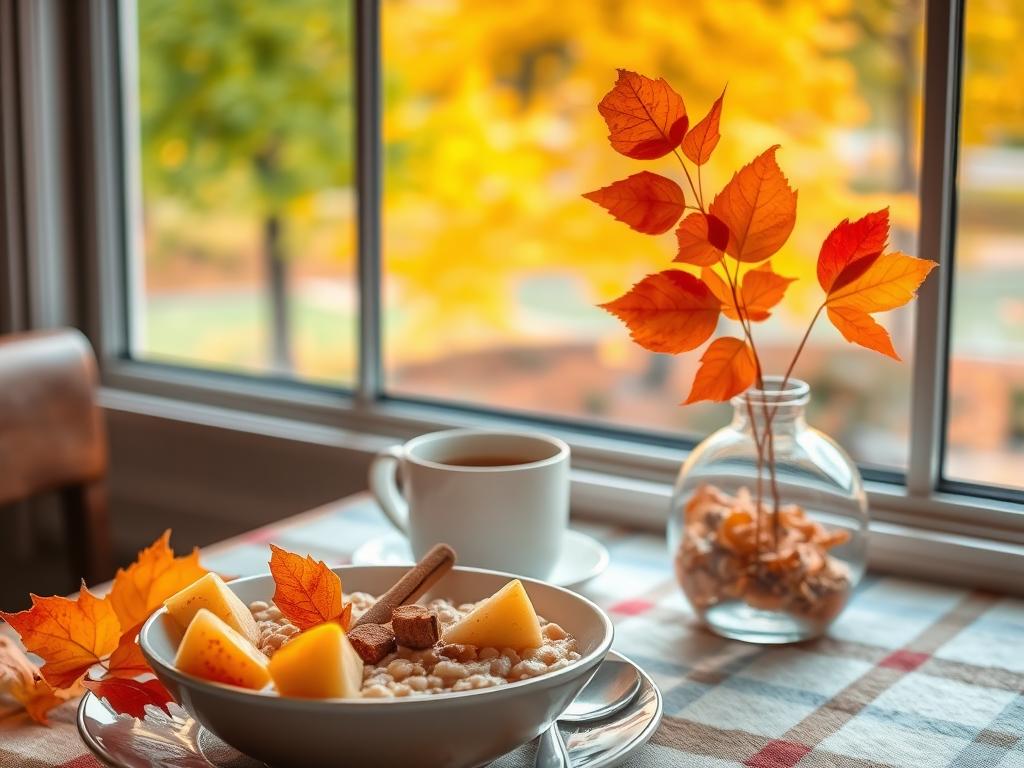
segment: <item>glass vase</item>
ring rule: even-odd
[[[694,449],[681,469],[673,494],[668,539],[678,581],[699,618],[714,632],[725,637],[763,644],[795,642],[819,636],[844,608],[865,567],[868,513],[861,476],[854,462],[833,439],[806,424],[805,408],[810,396],[810,386],[799,380],[765,377],[763,389],[752,389],[733,398],[733,422],[708,437]]]

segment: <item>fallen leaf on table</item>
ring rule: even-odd
[[[654,159],[664,156],[678,147],[687,133],[688,119],[682,97],[662,78],[654,80],[624,69],[618,69],[618,78],[612,90],[603,97],[597,108],[609,127],[609,140],[613,148],[622,154],[635,159]]]
[[[7,621],[18,633],[26,649],[40,656],[45,662],[41,670],[42,675],[48,683],[56,688],[67,688],[74,684],[94,665],[98,663],[117,647],[121,632],[117,616],[110,602],[96,597],[83,585],[77,598],[31,596],[32,608],[18,613],[0,612],[0,617]]]
[[[62,690],[56,690],[42,678],[37,666],[31,662],[15,641],[10,638],[0,636],[0,694],[6,693],[20,703],[32,719],[41,724],[47,724],[49,711],[77,695],[81,691],[78,686]]]
[[[123,634],[116,649],[112,653],[107,662],[107,675],[112,677],[133,678],[145,674],[151,674],[152,670],[142,653],[137,638],[140,626],[136,626]]]
[[[206,574],[207,570],[200,565],[198,549],[194,549],[188,556],[176,557],[169,544],[170,533],[169,529],[150,546],[140,552],[135,562],[116,573],[111,591],[107,598],[113,607],[122,627],[133,627],[145,621],[166,599]]]
[[[321,561],[317,561],[310,556],[303,557],[271,544],[270,570],[275,582],[274,602],[288,620],[302,630],[330,621],[343,619],[342,586],[340,578]]]
[[[111,708],[120,714],[125,714],[142,719],[145,715],[145,705],[152,705],[167,711],[167,705],[174,700],[164,686],[156,679],[141,681],[112,677],[99,680],[84,679],[83,685],[99,697],[105,700]]]

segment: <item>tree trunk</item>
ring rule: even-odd
[[[291,345],[288,298],[287,262],[283,253],[282,236],[283,222],[278,214],[272,213],[264,221],[264,259],[271,318],[269,341],[269,362],[273,371],[281,374],[291,373],[293,369]]]

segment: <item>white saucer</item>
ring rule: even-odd
[[[595,539],[578,531],[568,530],[565,534],[560,558],[547,582],[557,586],[571,588],[578,587],[603,572],[609,563],[609,554],[605,546]],[[411,564],[415,561],[406,539],[400,532],[394,531],[373,539],[360,546],[352,556],[352,564],[357,565],[398,565]]]

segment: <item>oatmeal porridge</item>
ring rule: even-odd
[[[508,647],[481,647],[471,644],[445,643],[443,639],[431,648],[413,649],[400,644],[377,662],[364,664],[361,695],[366,698],[387,698],[425,695],[492,687],[539,676],[565,667],[581,659],[575,638],[557,624],[539,617],[541,644],[537,647],[516,650]],[[257,647],[269,658],[299,633],[299,629],[287,621],[275,605],[264,602],[252,602],[249,607],[258,628],[259,638]],[[437,619],[441,635],[486,601],[456,605],[444,600],[433,600],[425,606]],[[377,600],[363,591],[347,595],[352,604],[352,622],[356,622]]]

